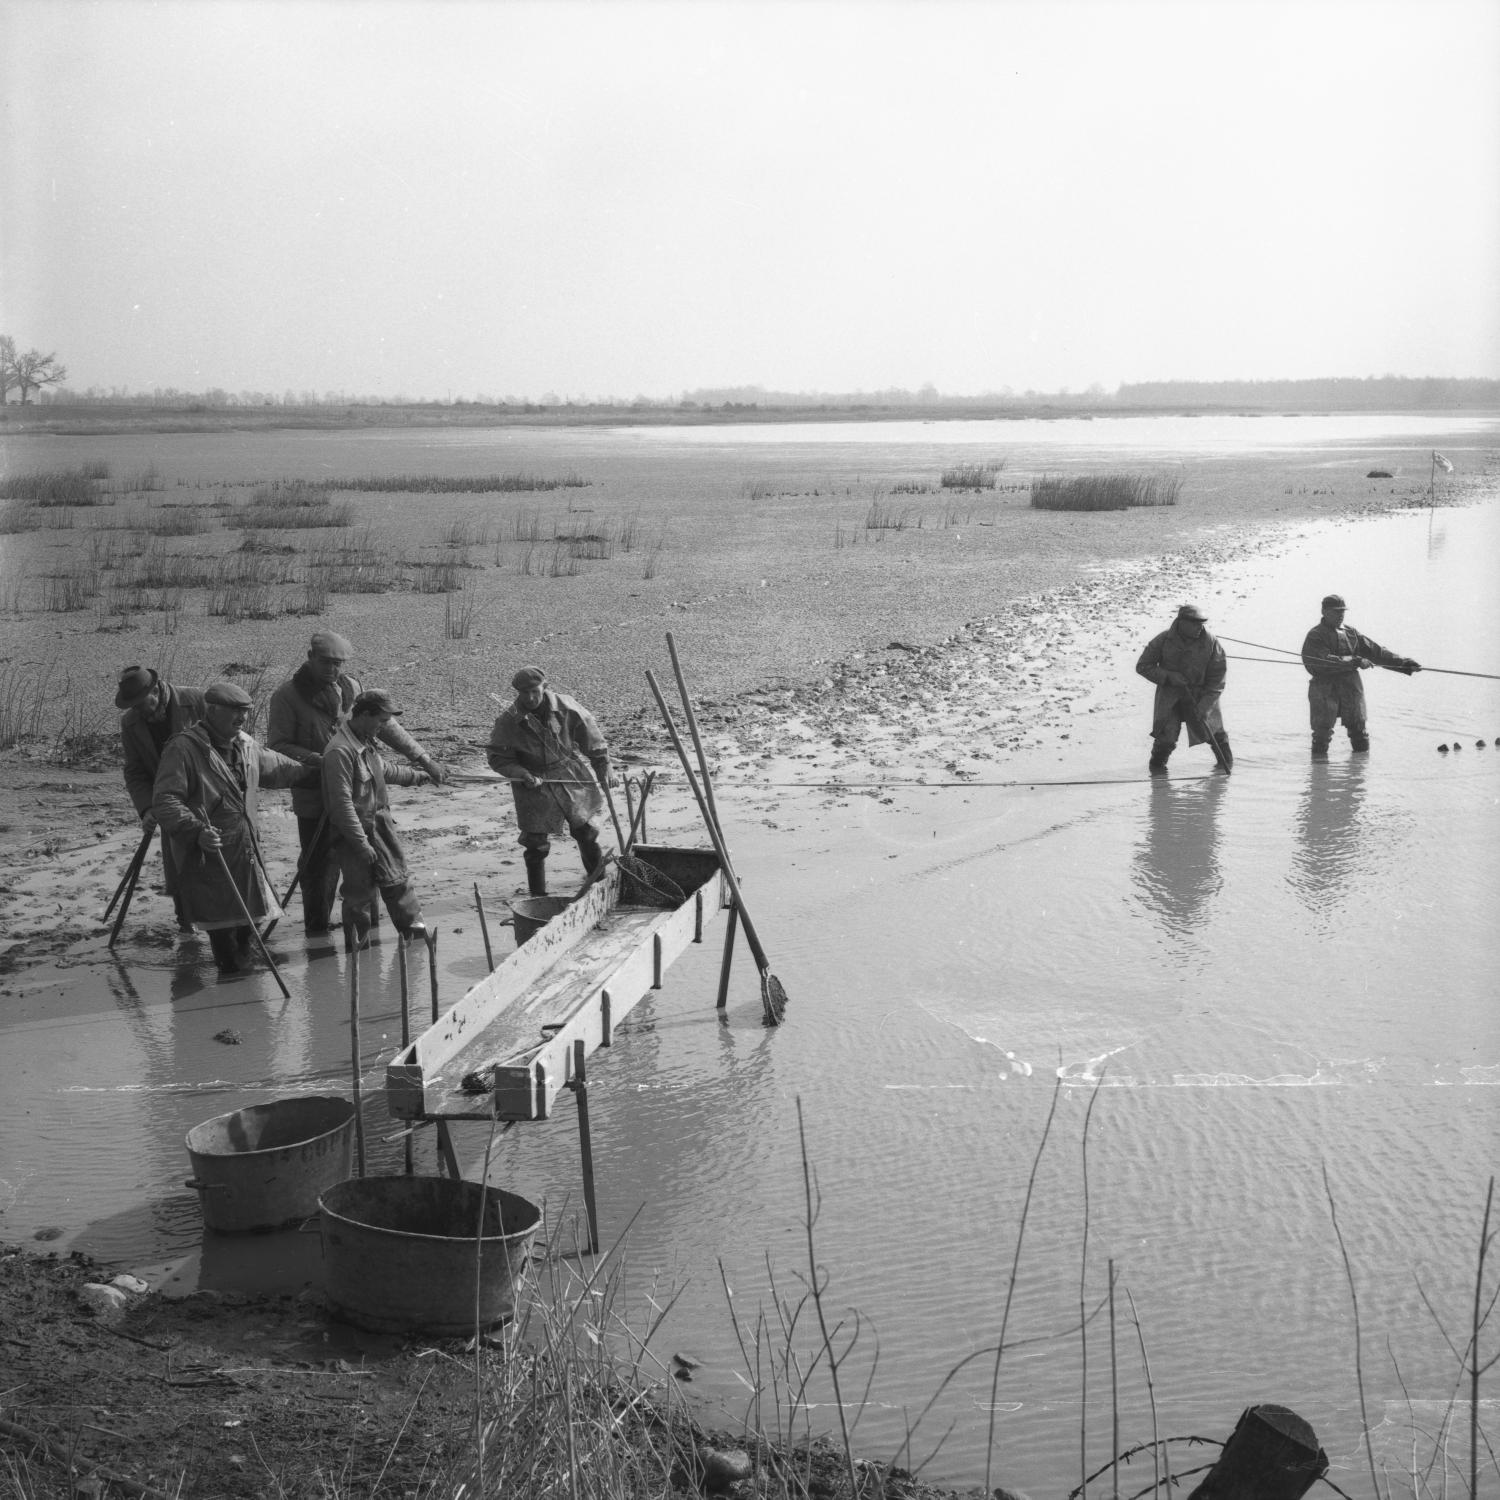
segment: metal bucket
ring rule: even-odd
[[[436,1336],[463,1336],[510,1319],[515,1309],[515,1288],[540,1221],[540,1209],[517,1195],[461,1179],[394,1176],[353,1179],[327,1189],[319,1199],[326,1295],[334,1315],[360,1328],[380,1332],[421,1332]],[[482,1195],[484,1236],[475,1247]]]
[[[523,944],[569,906],[572,898],[543,896],[518,899],[509,903],[513,916],[513,924],[517,945]]]
[[[328,1096],[304,1096],[249,1107],[202,1122],[187,1132],[186,1145],[194,1174],[185,1185],[198,1191],[206,1228],[231,1233],[266,1232],[300,1223],[316,1211],[320,1193],[349,1176],[354,1107],[347,1099]]]

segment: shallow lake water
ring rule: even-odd
[[[1367,1404],[1381,1454],[1402,1465],[1415,1413],[1435,1428],[1457,1373],[1425,1297],[1456,1341],[1465,1327],[1484,1192],[1500,1143],[1497,905],[1500,885],[1500,683],[1462,676],[1367,674],[1374,752],[1352,759],[1341,731],[1328,763],[1310,763],[1301,667],[1232,660],[1224,710],[1237,755],[1233,777],[1214,774],[1206,750],[1179,751],[1166,782],[1145,776],[1150,688],[1131,672],[1136,654],[1169,617],[1122,618],[1089,634],[1095,691],[1064,739],[993,764],[999,787],[890,787],[836,796],[768,785],[811,778],[806,760],[724,771],[720,800],[756,923],[793,1001],[786,1026],[767,1032],[742,945],[728,1017],[713,1012],[721,927],[682,959],[589,1072],[595,1160],[606,1244],[639,1212],[624,1248],[632,1304],[681,1292],[654,1348],[701,1362],[685,1392],[734,1417],[751,1402],[721,1273],[752,1356],[756,1315],[801,1296],[808,1275],[798,1107],[820,1196],[815,1233],[831,1317],[862,1319],[841,1387],[860,1451],[889,1455],[951,1369],[970,1354],[912,1443],[920,1459],[953,1427],[926,1476],[959,1485],[983,1481],[992,1420],[995,1482],[1055,1494],[1078,1480],[1081,1425],[1091,1465],[1109,1456],[1111,1399],[1107,1316],[1089,1323],[1086,1402],[1078,1307],[1100,1303],[1115,1263],[1121,1440],[1149,1439],[1153,1394],[1161,1433],[1225,1436],[1245,1404],[1282,1401],[1313,1421],[1345,1491],[1366,1493],[1351,1300],[1323,1181],[1325,1170],[1358,1287]],[[305,956],[284,936],[290,1003],[264,978],[222,986],[171,956],[111,965],[100,942],[27,979],[0,1021],[0,1232],[14,1240],[56,1223],[61,1240],[179,1287],[316,1277],[315,1238],[204,1247],[181,1141],[205,1117],[287,1092],[344,1092],[349,1044],[343,955]],[[1500,672],[1500,505],[1295,526],[1268,553],[1215,570],[1200,599],[1236,656],[1297,647],[1330,588],[1349,597],[1351,624],[1434,667]],[[577,1136],[567,1107],[549,1125],[516,1127],[495,1144],[491,1178],[566,1215],[578,1206]],[[399,1167],[378,1087],[398,1032],[392,944],[368,958],[365,1068],[376,1167]],[[471,942],[440,946],[449,1000],[477,976]],[[1033,1164],[1037,1162],[998,1381],[993,1361]],[[810,1387],[814,1427],[836,1426],[828,1384]],[[461,1154],[474,1161],[486,1144],[476,1128],[459,1131]],[[806,1313],[792,1341],[804,1364],[815,1343]]]

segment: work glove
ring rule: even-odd
[[[157,826],[157,821],[153,812],[149,808],[140,815],[141,826],[143,833],[149,833],[154,831]]]
[[[1421,665],[1411,658],[1407,658],[1402,661],[1400,669],[1404,674],[1409,676],[1422,670]]]
[[[1373,662],[1368,658],[1361,656],[1357,656],[1353,658],[1355,667],[1360,670],[1367,670],[1373,667]]]
[[[200,830],[197,836],[197,845],[202,851],[209,852],[222,848],[222,840],[217,830],[211,825]]]

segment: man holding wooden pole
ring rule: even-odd
[[[1178,742],[1184,723],[1187,727],[1189,746],[1208,742],[1221,769],[1228,773],[1233,763],[1219,704],[1227,676],[1226,656],[1221,645],[1206,628],[1207,615],[1197,604],[1182,604],[1172,625],[1150,641],[1137,662],[1137,673],[1156,684],[1151,732],[1153,745],[1148,767],[1153,774],[1166,774],[1167,762]]]
[[[243,728],[253,707],[249,694],[232,682],[216,682],[205,691],[203,719],[172,738],[163,752],[154,787],[152,812],[171,843],[180,873],[180,894],[189,919],[206,930],[221,974],[246,972],[256,923],[278,908],[267,878],[258,846],[257,807],[260,787],[300,787],[318,783],[320,770],[261,747]]]
[[[511,782],[530,895],[547,894],[545,867],[553,836],[569,830],[577,843],[585,872],[592,875],[604,857],[598,841],[605,817],[603,788],[610,783],[611,767],[607,742],[594,716],[575,699],[549,688],[543,668],[527,665],[511,679],[517,698],[494,721],[486,755],[491,769]]]
[[[118,679],[115,707],[122,712],[120,724],[125,785],[141,824],[143,840],[157,825],[152,809],[154,785],[163,750],[171,738],[203,717],[204,696],[201,690],[176,686],[163,680],[155,669],[134,665],[124,668]],[[165,889],[173,902],[179,931],[187,933],[194,931],[180,900],[178,870],[170,841],[164,833],[161,840]]]
[[[342,881],[342,917],[347,948],[355,952],[367,946],[377,892],[402,936],[413,940],[427,936],[419,899],[409,885],[405,855],[389,807],[388,783],[411,786],[433,782],[427,773],[384,759],[374,745],[387,723],[401,713],[384,689],[362,691],[352,702],[348,716],[325,746],[321,766],[322,794]]]

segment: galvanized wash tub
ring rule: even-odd
[[[185,1185],[198,1191],[205,1225],[222,1233],[266,1232],[300,1223],[316,1211],[320,1193],[349,1176],[354,1107],[347,1099],[329,1096],[304,1096],[252,1106],[202,1122],[187,1132],[186,1144],[194,1175]]]
[[[543,896],[518,899],[509,903],[513,918],[513,927],[517,945],[522,945],[571,904],[572,898]]]
[[[463,1336],[510,1319],[515,1308],[515,1288],[540,1221],[540,1210],[524,1198],[499,1189],[445,1177],[399,1176],[352,1179],[325,1190],[319,1200],[326,1294],[334,1315],[359,1327],[378,1332],[422,1332],[437,1336]],[[482,1196],[484,1238],[475,1245]]]

